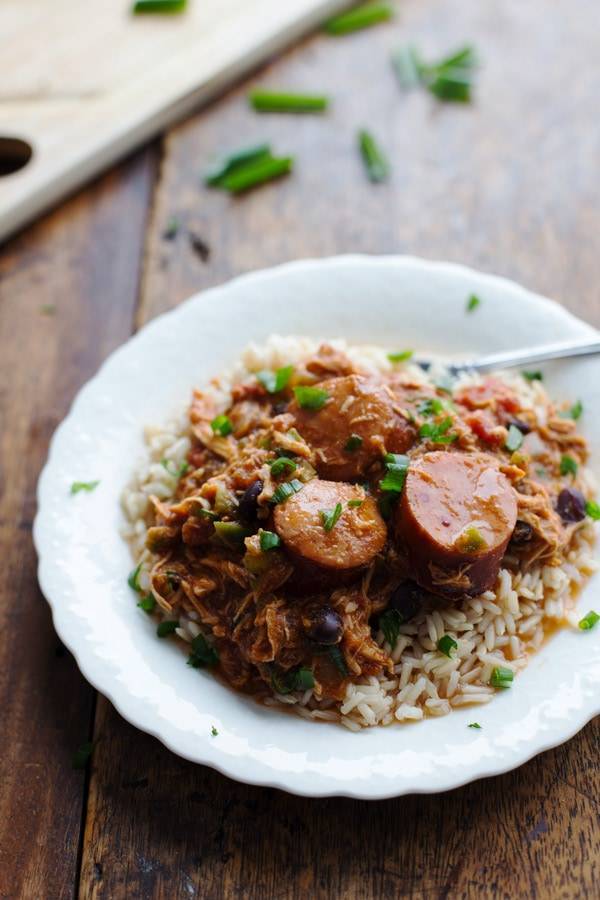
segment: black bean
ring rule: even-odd
[[[398,586],[391,594],[389,603],[391,607],[397,609],[400,613],[404,622],[414,618],[422,608],[423,600],[423,593],[420,587],[414,581],[406,581]]]
[[[307,629],[308,636],[317,643],[326,646],[336,645],[341,639],[343,631],[343,626],[342,619],[336,611],[328,606],[324,606],[312,613],[310,625]]]
[[[256,519],[258,510],[257,500],[262,491],[264,486],[261,480],[257,478],[244,492],[239,501],[238,514],[241,519],[246,522],[251,522]]]
[[[506,427],[509,428],[512,426],[516,427],[523,435],[529,434],[532,430],[528,423],[518,418],[514,418],[506,422]]]
[[[533,528],[529,523],[519,520],[517,522],[511,538],[512,543],[516,545],[521,545],[530,541],[533,536]]]
[[[582,521],[586,516],[586,501],[582,493],[575,488],[564,488],[558,496],[557,505],[557,510],[560,516],[563,521],[569,523]]]

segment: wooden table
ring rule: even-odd
[[[351,251],[405,253],[455,260],[518,279],[600,326],[600,156],[597,0],[502,0],[404,0],[396,23],[339,40],[317,35],[256,75],[252,83],[325,90],[336,99],[326,117],[258,117],[245,106],[246,84],[175,129],[8,244],[0,254],[0,400],[1,406],[0,569],[0,898],[344,897],[595,897],[600,879],[598,809],[600,726],[594,721],[565,746],[544,754],[515,772],[438,796],[412,797],[371,804],[342,799],[312,801],[239,784],[175,757],[154,739],[135,730],[86,684],[52,629],[49,611],[38,589],[31,536],[36,480],[52,433],[76,393],[105,357],[141,324],[194,292],[245,271],[295,258]],[[440,105],[424,93],[400,94],[389,67],[388,50],[410,39],[432,54],[472,40],[485,60],[474,105]],[[237,200],[201,188],[200,172],[211,153],[266,137],[298,158],[294,176]],[[374,187],[365,180],[355,149],[356,129],[369,126],[390,154],[394,168],[391,184]],[[98,743],[88,774],[71,769],[72,751],[92,736]],[[185,225],[173,241],[163,237],[167,219],[176,214]],[[211,257],[204,261],[190,244],[189,230],[208,244]]]

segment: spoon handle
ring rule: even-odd
[[[600,353],[600,337],[584,341],[556,343],[535,348],[531,348],[494,354],[454,364],[449,368],[456,373],[468,370],[474,370],[480,372],[488,372],[492,370],[515,367],[521,367],[556,359],[564,359],[579,356],[591,355]]]

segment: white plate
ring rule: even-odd
[[[211,766],[236,779],[312,796],[345,795],[367,799],[450,789],[471,780],[512,769],[543,750],[567,740],[600,710],[600,627],[590,632],[562,631],[537,654],[511,690],[498,694],[489,705],[418,723],[350,732],[334,724],[318,724],[263,707],[227,689],[209,674],[189,668],[179,645],[156,639],[154,623],[138,609],[125,580],[132,563],[120,535],[119,496],[143,450],[142,426],[163,421],[186,405],[191,389],[230,364],[248,340],[263,341],[271,332],[345,338],[354,343],[378,343],[394,349],[411,347],[455,355],[481,353],[597,333],[557,305],[507,281],[456,266],[406,258],[349,257],[295,263],[244,277],[200,295],[149,324],[108,359],[95,378],[84,387],[54,437],[38,489],[39,509],[34,528],[41,586],[52,607],[56,630],[75,656],[85,677],[114,703],[123,716],[185,758]],[[584,400],[583,428],[593,447],[592,465],[600,459],[600,359],[588,359],[545,366],[548,389],[559,398]],[[100,479],[100,486],[91,494],[69,495],[72,481]],[[596,578],[578,599],[581,610],[598,607]],[[476,313],[465,315],[465,299],[474,291],[483,301]],[[466,727],[475,717],[483,727],[479,732]]]

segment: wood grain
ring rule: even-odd
[[[40,594],[36,578],[36,559],[31,537],[36,482],[53,430],[64,416],[76,390],[93,373],[103,358],[130,333],[137,293],[143,231],[155,155],[148,150],[116,174],[108,176],[30,232],[7,247],[0,257],[0,458],[3,462],[0,477],[0,694],[0,898],[71,898],[76,880],[86,773],[70,768],[74,749],[90,738],[94,696],[52,628],[49,609]]]
[[[335,42],[319,36],[253,78],[251,83],[328,90],[334,98],[331,114],[324,118],[256,117],[246,107],[247,83],[167,136],[149,233],[138,326],[197,290],[247,270],[303,256],[320,256],[343,251],[404,252],[457,260],[510,276],[559,299],[591,321],[600,325],[600,256],[590,237],[600,229],[600,187],[597,182],[598,130],[591,130],[600,77],[589,68],[574,80],[568,78],[593,51],[593,5],[581,2],[577,18],[564,0],[549,8],[540,0],[489,5],[473,0],[454,2],[406,0],[399,24]],[[124,722],[104,700],[99,701],[96,724],[99,743],[91,779],[80,889],[81,898],[140,897],[385,897],[593,897],[598,875],[598,721],[561,749],[550,751],[512,774],[466,787],[443,797],[414,797],[374,804],[339,799],[312,801],[239,785],[178,759]],[[389,48],[413,40],[432,54],[452,47],[472,39],[486,60],[473,107],[440,107],[427,94],[401,95],[388,67]],[[200,188],[200,171],[212,154],[267,136],[278,150],[298,154],[293,177],[235,200]],[[394,162],[391,184],[373,187],[365,180],[355,148],[355,132],[363,124],[373,130]],[[200,235],[212,250],[206,263],[192,251],[188,231]],[[173,242],[163,239],[169,217],[178,216],[185,225]]]

